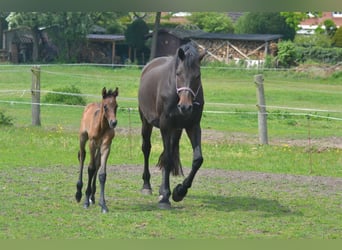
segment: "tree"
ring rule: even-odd
[[[231,20],[225,13],[217,12],[194,12],[191,16],[187,17],[188,19],[191,23],[196,25],[201,29],[207,32],[220,33],[232,33],[234,32],[234,28],[233,24]]]
[[[154,26],[152,41],[151,49],[150,60],[151,60],[155,57],[157,48],[158,33],[160,22],[161,16],[161,12],[156,12],[156,14]]]
[[[136,55],[137,51],[141,51],[144,49],[145,45],[145,36],[149,33],[149,29],[145,21],[141,18],[137,18],[137,19],[133,21],[130,25],[129,24],[125,33],[125,37],[128,44],[128,45],[134,49],[134,62],[136,59]]]
[[[59,59],[69,61],[75,60],[82,47],[86,40],[86,36],[94,24],[107,25],[116,25],[118,17],[125,15],[125,13],[105,12],[11,12],[7,19],[6,19],[9,23],[10,28],[23,27],[27,27],[32,31],[33,37],[33,61],[38,61],[38,54],[39,42],[41,38],[41,30],[44,28],[50,30],[49,37],[52,39],[59,49]]]
[[[335,33],[333,37],[333,40],[334,46],[338,47],[342,47],[342,27],[339,27]]]
[[[285,17],[281,16],[279,12],[249,12],[240,17],[237,22],[235,28],[236,33],[241,34],[283,34],[283,39],[288,40],[288,39],[293,40],[295,36],[296,32],[295,28],[290,26],[286,21]]]
[[[8,23],[10,29],[15,28],[21,27],[25,27],[31,30],[32,31],[33,39],[33,45],[32,58],[34,62],[38,60],[38,49],[40,37],[40,32],[39,27],[40,27],[44,24],[46,19],[46,14],[44,13],[32,12],[11,12],[6,19]]]
[[[323,23],[325,27],[325,31],[329,37],[333,37],[337,29],[336,25],[333,21],[333,20],[330,19],[326,19]]]
[[[6,18],[9,14],[9,12],[1,12],[0,10],[0,48],[3,48],[3,31],[7,29],[8,27],[8,21],[7,23]]]

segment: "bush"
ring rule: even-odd
[[[278,43],[278,52],[277,59],[279,63],[279,65],[283,66],[288,67],[295,64],[297,58],[296,49],[294,43],[290,41],[283,41]]]
[[[0,113],[0,125],[8,126],[12,126],[13,124],[12,120],[14,119],[10,117],[5,115],[1,110]]]
[[[330,63],[334,64],[340,62],[342,57],[342,48],[323,48],[318,46],[306,47],[297,46],[296,48],[296,52],[298,59],[296,59],[300,62],[313,61],[326,63]]]
[[[61,92],[59,93],[48,93],[44,98],[44,102],[49,103],[57,103],[71,105],[86,105],[86,101],[85,98],[80,95],[81,91],[77,88],[74,86],[69,86],[71,87],[67,87],[58,89],[53,89],[53,92]],[[59,94],[61,93],[68,93],[66,94]],[[69,95],[71,94],[78,94],[76,95]]]

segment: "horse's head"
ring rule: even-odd
[[[196,48],[190,43],[182,46],[177,50],[176,79],[176,89],[179,99],[177,106],[181,114],[187,115],[192,112],[193,104],[201,87],[201,80],[200,63],[206,53],[205,51],[199,54]]]
[[[102,91],[102,95],[103,99],[102,100],[102,106],[104,114],[104,116],[107,120],[110,128],[115,128],[117,124],[116,114],[118,105],[117,104],[116,98],[118,95],[118,88],[117,88],[113,91],[114,90],[110,89],[107,91],[105,87],[104,87]]]

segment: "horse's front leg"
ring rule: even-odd
[[[102,213],[107,213],[108,211],[108,209],[106,205],[105,196],[105,191],[106,175],[107,177],[106,170],[107,160],[110,153],[111,141],[111,139],[107,140],[104,139],[104,140],[101,147],[101,165],[99,169],[99,173],[98,175],[100,186],[100,193],[99,204],[101,208]]]
[[[172,195],[172,199],[177,202],[181,201],[186,195],[188,190],[191,186],[194,178],[198,170],[201,166],[203,162],[203,159],[201,147],[201,129],[199,124],[191,128],[186,129],[187,134],[191,142],[191,143],[193,150],[193,155],[192,168],[189,174],[184,180],[182,184],[178,184],[174,189]]]
[[[144,155],[144,169],[142,177],[143,181],[143,186],[141,191],[143,195],[144,194],[150,195],[152,194],[152,190],[150,182],[150,177],[151,177],[149,169],[149,158],[151,150],[151,135],[153,127],[142,117],[142,128],[141,132],[142,138],[142,151]]]
[[[164,209],[169,209],[171,208],[171,204],[169,200],[170,195],[171,197],[170,182],[170,175],[172,163],[172,154],[171,149],[172,151],[171,138],[170,131],[166,130],[161,130],[162,137],[164,149],[162,154],[163,160],[162,159],[163,164],[162,173],[162,182],[159,191],[159,208]]]

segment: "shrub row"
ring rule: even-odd
[[[296,61],[300,63],[307,61],[316,61],[326,63],[330,63],[334,64],[342,61],[342,48],[336,48],[338,47],[330,48],[325,48],[317,46],[307,47],[295,46],[296,51],[296,55],[297,59]]]

